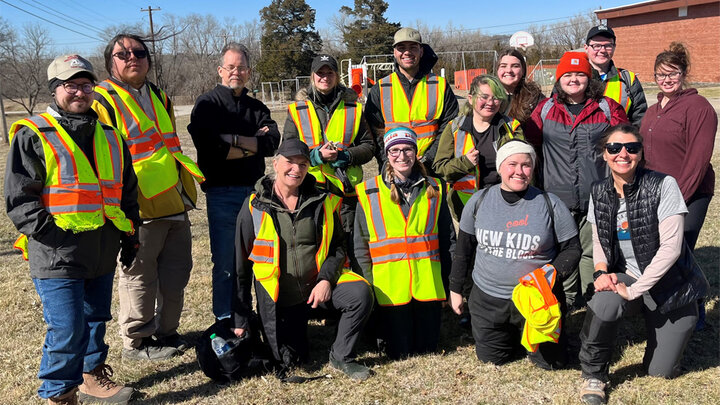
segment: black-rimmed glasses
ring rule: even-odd
[[[62,84],[62,85],[66,92],[70,94],[76,94],[79,89],[86,94],[91,94],[94,90],[95,85],[92,83],[78,84],[70,82],[66,82]]]

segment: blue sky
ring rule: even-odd
[[[175,1],[157,0],[150,1],[134,0],[91,1],[83,0],[0,0],[0,16],[17,27],[26,22],[38,22],[47,28],[52,35],[56,51],[71,51],[84,52],[93,51],[101,44],[99,40],[90,38],[53,25],[37,17],[42,17],[64,27],[96,37],[95,29],[101,29],[113,24],[141,22],[148,27],[148,13],[139,11],[149,5],[160,10],[152,14],[155,24],[161,23],[163,15],[172,14],[180,16],[193,13],[214,15],[221,21],[228,17],[240,22],[259,20],[259,10],[269,4],[270,0],[231,1],[205,0],[195,1],[179,0]],[[533,23],[538,25],[555,23],[581,12],[630,4],[638,0],[602,0],[582,1],[553,0],[531,1],[517,0],[513,2],[502,1],[492,2],[476,0],[455,0],[444,2],[425,0],[388,0],[390,5],[386,14],[387,19],[406,25],[413,25],[419,20],[431,27],[446,27],[450,25],[457,28],[478,29],[490,34],[510,34]],[[308,4],[316,10],[316,29],[329,28],[329,21],[342,5],[353,6],[354,0],[307,0]],[[73,16],[72,20],[63,16],[57,16],[54,11]],[[29,11],[37,16],[20,11],[16,7]],[[452,4],[452,9],[443,5]]]

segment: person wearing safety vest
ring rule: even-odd
[[[363,171],[361,166],[373,158],[374,144],[372,136],[362,115],[362,106],[358,101],[357,93],[341,84],[336,60],[331,55],[321,54],[313,59],[311,66],[311,78],[309,87],[298,92],[295,97],[296,101],[288,106],[288,115],[284,126],[283,139],[299,138],[310,147],[311,166],[308,172],[315,177],[317,186],[334,194],[343,197],[341,211],[343,228],[347,234],[351,234],[357,200],[354,187],[363,180]]]
[[[187,128],[197,151],[198,164],[206,178],[201,187],[205,194],[212,265],[212,310],[216,319],[230,318],[234,279],[234,251],[235,221],[244,201],[252,192],[255,184],[265,173],[266,167],[265,158],[273,156],[280,142],[280,134],[277,123],[272,119],[270,110],[263,102],[251,96],[245,86],[251,78],[252,71],[250,67],[249,50],[242,44],[230,42],[223,47],[217,71],[222,82],[196,99]]]
[[[387,356],[393,359],[435,351],[439,340],[442,303],[447,298],[447,278],[450,269],[455,239],[455,232],[444,195],[445,185],[441,180],[428,176],[424,166],[417,160],[417,136],[410,128],[398,127],[388,131],[383,142],[388,160],[383,169],[384,173],[356,186],[359,201],[354,224],[355,257],[352,264],[373,286],[377,303],[378,326],[377,330],[384,343]]]
[[[509,139],[524,139],[523,132],[518,121],[508,117],[501,112],[505,110],[509,100],[502,84],[496,77],[489,75],[481,75],[473,78],[468,95],[468,102],[464,104],[458,116],[445,129],[440,138],[437,154],[433,166],[436,173],[444,178],[451,188],[448,199],[451,212],[455,221],[459,221],[464,206],[475,191],[500,182],[500,177],[496,169],[495,160],[497,149]]]
[[[470,199],[463,210],[450,280],[450,301],[453,311],[460,315],[465,305],[462,293],[467,275],[472,274],[473,288],[467,303],[471,316],[472,329],[477,357],[481,361],[501,365],[516,359],[519,352],[527,352],[532,363],[544,369],[563,368],[567,363],[567,341],[563,328],[564,316],[567,310],[561,280],[573,271],[582,254],[576,225],[568,209],[558,197],[531,186],[536,158],[534,147],[523,140],[510,140],[498,149],[496,167],[502,182],[475,193]],[[539,299],[527,293],[521,294],[533,302],[516,306],[513,302],[513,292],[519,283],[540,285],[546,275],[550,280],[540,292]],[[541,323],[538,318],[525,319],[523,314],[534,313],[546,306],[548,318],[557,317],[557,310],[548,307],[559,304],[560,319]],[[541,331],[547,332],[547,340],[543,342]],[[528,330],[526,323],[539,328]],[[527,304],[538,305],[529,310]]]
[[[537,104],[542,100],[546,98],[539,85],[528,76],[527,66],[524,54],[519,49],[511,48],[504,48],[498,54],[498,59],[495,67],[496,75],[502,84],[507,94],[508,101],[504,110],[501,110],[502,113],[518,121],[521,127],[529,120],[532,113]]]
[[[417,29],[405,27],[399,30],[394,34],[393,49],[395,68],[391,74],[379,80],[377,84],[371,88],[368,97],[365,114],[369,125],[374,134],[377,145],[376,156],[379,168],[386,159],[383,137],[386,132],[393,128],[401,126],[413,129],[418,138],[418,158],[430,174],[437,149],[436,139],[458,112],[458,104],[451,87],[444,78],[432,73],[432,69],[439,58],[428,44],[423,44],[421,35]]]
[[[336,337],[331,349],[329,358],[331,366],[355,380],[365,380],[372,374],[369,368],[355,361],[354,346],[372,309],[372,292],[367,281],[357,274],[343,269],[345,261],[344,235],[339,216],[340,197],[322,191],[315,186],[315,177],[307,175],[310,167],[310,152],[308,146],[298,139],[289,139],[282,142],[273,161],[273,174],[261,178],[256,185],[255,192],[245,202],[238,215],[235,244],[237,277],[233,307],[233,331],[237,337],[261,332],[249,328],[253,302],[250,285],[254,284],[258,313],[263,329],[263,335],[280,367],[277,375],[284,380],[287,376],[287,369],[308,360],[310,342],[307,336],[308,320],[322,309],[339,315]]]
[[[607,26],[603,24],[592,27],[588,32],[584,48],[592,68],[592,79],[602,81],[605,88],[604,95],[619,103],[623,108],[630,122],[638,128],[647,108],[647,103],[642,85],[634,72],[616,67],[612,59],[616,48],[616,37],[613,30]]]
[[[133,165],[138,178],[138,199],[143,226],[139,230],[140,245],[136,260],[121,269],[119,277],[119,308],[118,321],[123,342],[122,357],[137,360],[153,360],[166,359],[180,354],[189,346],[177,333],[184,300],[184,290],[188,282],[192,265],[192,242],[189,219],[186,211],[194,208],[197,196],[194,181],[203,182],[204,178],[196,163],[182,152],[176,129],[172,106],[166,94],[146,79],[151,63],[149,51],[141,37],[131,34],[119,34],[110,40],[104,51],[106,68],[111,76],[96,87],[94,108],[101,122],[118,127],[131,152]]]
[[[53,100],[45,113],[15,122],[8,131],[11,142],[7,160],[4,189],[7,215],[22,235],[15,244],[29,263],[31,277],[41,302],[47,329],[38,376],[43,382],[37,393],[51,404],[78,404],[78,390],[82,401],[127,403],[135,391],[131,388],[116,384],[110,378],[113,369],[105,363],[109,348],[104,340],[107,321],[112,318],[110,311],[114,274],[119,251],[121,263],[131,263],[137,249],[137,228],[140,222],[137,199],[137,178],[132,168],[130,152],[116,129],[100,123],[91,108],[93,90],[97,78],[89,61],[78,55],[66,55],[54,59],[47,69],[49,85]],[[28,345],[25,340],[17,345]]]
[[[540,152],[541,160],[542,189],[558,196],[570,210],[578,227],[583,253],[577,270],[563,280],[568,307],[582,307],[591,293],[593,263],[591,227],[586,218],[591,184],[605,177],[608,167],[594,144],[608,127],[628,122],[624,109],[617,103],[603,94],[602,83],[590,79],[592,68],[584,52],[567,52],[561,57],[556,70],[556,81],[553,95],[539,103],[525,127],[525,137]]]

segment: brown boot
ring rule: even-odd
[[[126,404],[135,392],[133,388],[119,385],[113,382],[110,378],[113,374],[112,368],[106,364],[101,364],[89,373],[83,373],[84,382],[79,387],[79,400],[83,403],[90,402],[95,403],[118,404]]]
[[[68,392],[59,396],[54,397],[48,399],[48,404],[55,405],[78,405],[78,401],[77,392],[79,388],[75,387]]]

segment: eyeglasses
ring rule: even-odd
[[[612,43],[608,44],[588,44],[588,46],[596,52],[605,49],[603,50],[609,51],[615,48],[616,44]]]
[[[138,59],[145,59],[148,55],[147,51],[143,49],[135,49],[131,50],[120,51],[115,53],[112,55],[121,60],[126,61],[130,59],[131,54],[135,56]]]
[[[87,83],[79,85],[75,83],[70,82],[66,82],[62,84],[62,85],[66,92],[70,94],[76,94],[79,89],[86,94],[91,94],[94,90],[95,85],[92,83]]]
[[[239,73],[243,73],[248,72],[250,68],[247,66],[221,66],[222,70],[223,69],[229,73],[236,71]]]
[[[481,94],[477,97],[480,99],[487,103],[487,102],[491,102],[496,104],[501,102],[501,99],[500,99],[496,97],[485,94]]]
[[[642,142],[636,142],[620,143],[614,142],[605,144],[605,149],[610,155],[615,155],[620,153],[624,146],[628,154],[635,154],[639,153],[642,149]]]
[[[410,155],[415,153],[415,149],[413,148],[403,148],[401,149],[389,149],[387,152],[388,156],[394,157],[398,157],[401,153],[405,156],[410,156]]]
[[[656,73],[655,72],[654,77],[656,81],[662,81],[669,78],[669,79],[674,80],[678,78],[683,73],[679,71],[677,71],[666,74],[660,74]]]

